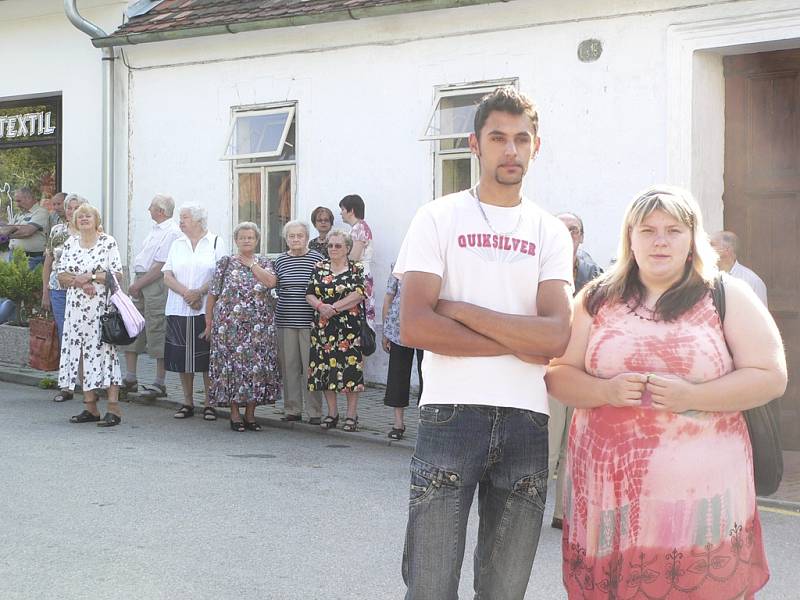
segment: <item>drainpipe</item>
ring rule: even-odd
[[[102,91],[102,216],[108,231],[114,236],[112,214],[114,191],[114,122],[114,63],[116,55],[114,46],[102,48],[102,68],[103,74]],[[76,6],[77,0],[64,0],[64,8],[66,16],[75,27],[92,38],[108,37],[106,32],[80,15]]]

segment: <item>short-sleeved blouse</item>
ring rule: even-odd
[[[191,240],[185,235],[177,238],[172,244],[162,271],[171,271],[178,282],[190,289],[199,289],[211,280],[214,274],[218,260],[226,254],[222,240],[219,236],[209,232],[197,242],[196,247],[192,248]],[[205,314],[206,296],[202,297],[201,309],[192,309],[174,290],[169,290],[165,311],[165,315],[194,316]]]
[[[400,338],[400,326],[399,322],[400,314],[400,300],[401,282],[390,272],[387,282],[387,286],[386,293],[393,296],[387,315],[383,322],[383,335],[394,344],[401,345]]]
[[[53,257],[52,268],[48,283],[49,290],[62,290],[57,277],[65,242],[72,236],[66,223],[56,223],[52,228],[47,240],[45,248],[45,252]]]
[[[370,226],[363,220],[361,220],[352,226],[350,234],[353,241],[364,242],[364,249],[362,255],[359,260],[363,265],[365,277],[371,273],[371,263],[373,256],[373,237]]]

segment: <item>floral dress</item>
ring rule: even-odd
[[[57,291],[62,289],[57,278],[61,257],[63,253],[65,242],[72,236],[66,223],[58,223],[53,226],[46,242],[45,253],[53,257],[52,268],[48,284],[48,289]]]
[[[96,294],[90,298],[82,289],[71,287],[67,289],[64,331],[61,347],[58,384],[60,389],[74,390],[79,378],[80,363],[83,358],[83,389],[87,390],[104,388],[121,383],[120,363],[115,346],[101,341],[100,317],[108,311],[108,301],[105,285],[94,283]],[[90,249],[81,248],[79,236],[69,237],[64,244],[57,273],[79,274],[100,271],[122,272],[122,266],[117,243],[114,238],[106,234],[100,234],[96,243]]]
[[[276,300],[271,290],[257,280],[251,270],[232,257],[226,256],[217,262],[209,292],[216,297],[211,335],[209,403],[218,406],[227,406],[232,402],[239,403],[274,404],[281,391],[281,382],[274,315]],[[271,260],[257,254],[255,259],[265,270],[273,272]]]
[[[364,270],[365,296],[366,313],[367,319],[374,331],[375,328],[376,315],[375,310],[375,304],[373,292],[373,277],[371,271],[371,264],[373,256],[373,238],[371,229],[367,223],[363,220],[359,220],[351,229],[351,237],[354,242],[359,241],[364,243],[364,249],[360,261]]]
[[[322,318],[316,310],[311,335],[308,388],[312,391],[330,390],[351,392],[364,390],[363,367],[363,358],[360,339],[360,328],[362,316],[362,304],[358,304],[349,310],[338,314],[329,320]],[[364,296],[364,272],[361,263],[349,261],[348,270],[338,275],[333,274],[329,260],[317,263],[308,287],[307,294],[315,296],[326,304],[333,304],[355,291]]]
[[[754,491],[752,452],[748,431],[741,412],[691,412],[675,413],[652,410],[647,393],[640,408],[605,407],[575,410],[570,428],[564,499],[563,580],[570,599],[635,600],[695,600],[751,598],[769,579]],[[633,310],[624,303],[602,307],[593,320],[584,367],[589,374],[606,379],[623,372],[670,374],[697,383],[721,377],[734,368],[710,294],[673,322],[655,321],[640,308]]]

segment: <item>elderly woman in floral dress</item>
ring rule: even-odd
[[[206,308],[206,328],[202,337],[211,340],[209,401],[212,406],[231,406],[230,427],[237,432],[262,430],[255,418],[256,405],[274,404],[281,387],[274,313],[276,301],[271,291],[277,283],[272,263],[268,258],[255,253],[261,236],[258,226],[250,222],[242,222],[234,230],[233,237],[238,250],[236,254],[219,260],[210,286]],[[240,404],[246,406],[244,420],[239,411]]]

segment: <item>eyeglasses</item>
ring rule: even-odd
[[[582,233],[581,229],[576,226],[572,226],[567,229],[569,230],[570,234],[574,235],[578,235]]]
[[[342,249],[345,245],[341,243],[328,243],[327,246],[328,249]]]

